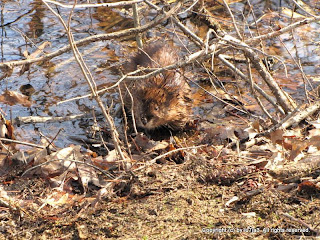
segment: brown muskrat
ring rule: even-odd
[[[180,70],[168,70],[148,79],[126,82],[127,88],[122,87],[124,95],[124,103],[129,114],[133,111],[135,121],[137,127],[147,130],[153,130],[162,127],[166,127],[173,130],[179,130],[183,129],[186,123],[190,120],[192,111],[192,105],[191,90],[182,73]],[[140,67],[149,68],[159,68],[173,64],[178,61],[177,52],[173,47],[166,45],[162,45],[158,43],[147,46],[141,50],[132,58],[126,70],[132,71],[136,70]],[[133,103],[130,94],[126,91],[129,90],[133,99]]]

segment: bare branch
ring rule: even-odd
[[[172,7],[169,11],[162,14],[158,16],[152,21],[140,27],[136,28],[132,28],[106,34],[100,34],[88,37],[74,42],[78,47],[86,45],[92,42],[101,41],[120,38],[123,37],[133,35],[144,32],[154,27],[162,22],[166,20],[176,12],[180,7],[182,3],[178,3],[178,4]],[[25,64],[29,64],[41,61],[46,61],[67,52],[71,50],[71,46],[70,45],[63,47],[58,50],[38,58],[24,60],[12,61],[5,62],[0,64],[0,69],[5,69],[7,68],[12,69],[13,67]]]
[[[107,7],[111,8],[114,7],[118,7],[130,5],[137,3],[143,2],[145,0],[139,0],[125,1],[110,3],[105,3],[87,4],[79,4],[73,5],[65,4],[52,0],[44,0],[45,2],[54,4],[61,7],[66,8],[73,9],[92,8],[103,7]]]
[[[117,131],[112,118],[109,114],[107,108],[102,102],[99,96],[96,91],[96,85],[94,80],[87,66],[83,60],[81,55],[74,41],[72,33],[70,31],[70,23],[73,10],[73,8],[69,16],[68,27],[65,23],[61,16],[57,13],[43,0],[43,1],[52,13],[56,16],[57,16],[60,21],[67,32],[70,45],[75,58],[91,90],[94,97],[102,111],[103,114],[111,130],[111,134],[115,147],[116,150],[120,157],[120,159],[124,160],[125,158],[120,145],[119,135]],[[75,0],[75,4],[76,4],[76,0]]]
[[[238,49],[240,48],[250,59],[252,63],[259,73],[262,78],[266,83],[276,98],[280,105],[286,113],[290,112],[292,109],[291,103],[288,99],[288,97],[273,78],[261,61],[259,57],[246,43],[242,42],[239,40],[234,38],[229,35],[225,35],[223,39]]]

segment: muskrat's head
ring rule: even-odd
[[[139,87],[137,92],[135,93],[133,111],[137,127],[142,128],[148,130],[152,130],[164,126],[174,130],[183,128],[184,124],[190,113],[189,112],[188,104],[191,104],[186,101],[184,89],[185,85],[181,83],[179,85],[171,84],[166,84],[160,87],[156,85],[157,86],[148,86],[148,84],[143,85]]]

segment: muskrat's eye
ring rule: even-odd
[[[158,105],[154,105],[154,109],[155,111],[159,111],[159,106]]]

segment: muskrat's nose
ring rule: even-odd
[[[146,116],[142,116],[141,119],[142,124],[145,125],[147,124],[147,117]]]

